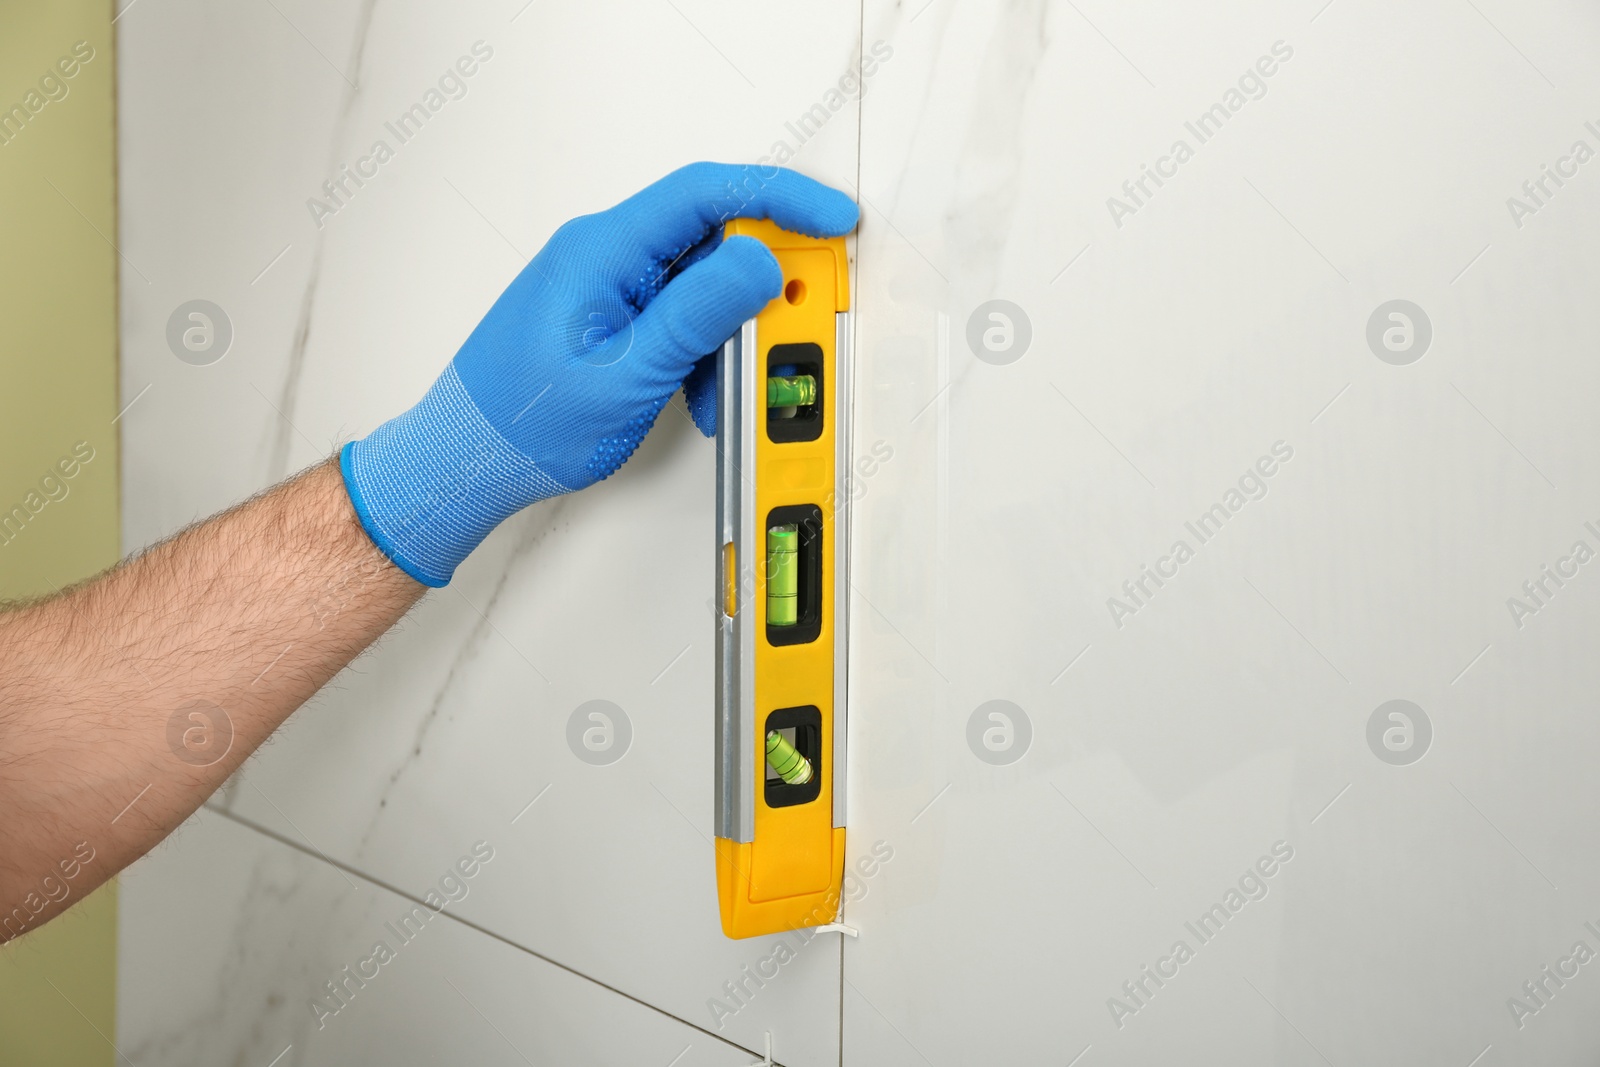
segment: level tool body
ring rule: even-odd
[[[838,908],[845,839],[845,670],[847,634],[850,381],[848,266],[844,238],[814,239],[791,233],[766,220],[732,220],[725,233],[759,238],[771,249],[783,273],[785,290],[723,346],[718,361],[716,740],[716,852],[721,923],[727,937],[742,938],[834,922]]]

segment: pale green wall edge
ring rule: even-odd
[[[0,512],[44,501],[18,535],[0,543],[0,598],[45,594],[116,562],[119,550],[117,315],[118,255],[108,242],[116,239],[113,26],[111,0],[0,0],[0,118],[15,104],[38,106],[20,133],[0,125],[0,367]],[[0,1066],[112,1065],[115,1054],[116,892],[111,884],[51,923],[0,948]],[[40,482],[79,441],[90,442],[96,457],[68,482]],[[84,40],[95,54],[65,79],[55,65]]]

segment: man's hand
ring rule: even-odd
[[[628,458],[691,369],[782,290],[781,272],[766,247],[748,238],[719,239],[721,222],[731,217],[765,217],[800,233],[835,236],[854,228],[857,208],[845,196],[789,171],[697,164],[676,172],[616,207],[566,224],[501,296],[418,406],[344,449],[339,467],[326,463],[59,596],[0,613],[0,942],[34,928],[148,850],[196,809],[282,721],[387,629],[432,585],[444,585],[462,559],[501,521],[536,500],[587,486],[611,474]],[[703,430],[715,405],[699,375],[689,404]]]
[[[783,280],[775,258],[759,241],[742,237],[720,240],[720,224],[732,217],[770,218],[785,228],[814,236],[834,236],[853,230],[859,213],[848,197],[791,171],[699,163],[680,169],[608,211],[576,219],[561,228],[500,297],[420,404],[344,450],[341,466],[355,506],[372,538],[396,564],[425,585],[444,586],[462,560],[504,519],[536,500],[585,487],[613,473],[627,460],[696,363],[781,292]],[[703,374],[690,401],[698,423],[706,430],[715,399],[706,397]]]

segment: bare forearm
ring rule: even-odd
[[[425,591],[379,553],[358,522],[335,464],[324,464],[59,596],[0,614],[0,941],[36,925],[149,849],[197,808],[282,721],[398,619]]]

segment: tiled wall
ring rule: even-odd
[[[555,227],[695,158],[752,159],[788,143],[797,168],[859,194],[856,442],[870,462],[856,516],[850,855],[888,851],[845,909],[861,939],[821,934],[742,998],[725,991],[775,950],[719,934],[712,867],[710,567],[713,451],[675,404],[619,477],[516,517],[402,626],[294,720],[188,829],[126,877],[119,1044],[138,1062],[467,1062],[740,1063],[772,1041],[781,1063],[1578,1063],[1600,1051],[1584,972],[1525,1015],[1508,1002],[1600,925],[1594,782],[1597,600],[1580,567],[1523,615],[1507,604],[1582,541],[1600,551],[1600,485],[1590,413],[1600,377],[1588,323],[1599,203],[1572,142],[1598,149],[1593,13],[1555,4],[956,2],[782,4],[473,2],[423,11],[373,3],[146,1],[120,18],[123,215],[125,398],[147,391],[126,416],[127,545],[140,546],[312,462],[416,399],[495,296]],[[311,1005],[329,980],[480,841],[493,850],[464,897],[331,1019]],[[306,204],[480,40],[493,56],[335,213]],[[191,299],[213,300],[233,323],[232,349],[207,367],[176,360],[163,339],[168,315]],[[621,706],[633,729],[625,757],[594,767],[567,749],[567,717],[595,698]],[[876,60],[865,88],[802,144],[793,127],[866,53]],[[1568,175],[1528,199],[1544,163]]]
[[[587,492],[538,504],[500,529],[455,578],[300,714],[212,801],[208,834],[188,834],[129,874],[121,1033],[130,1057],[171,1047],[197,1063],[240,1054],[264,1064],[292,1043],[281,1065],[349,1062],[334,1030],[448,1036],[491,1028],[471,1011],[451,1017],[407,1005],[460,1000],[445,978],[484,990],[483,1015],[504,1029],[513,1010],[529,1028],[525,1053],[539,1062],[650,1062],[735,1062],[773,1031],[780,1055],[798,1063],[838,1059],[840,936],[807,945],[770,989],[730,1015],[709,1004],[772,949],[723,939],[718,926],[712,836],[711,586],[714,445],[694,431],[679,400],[620,474]],[[684,162],[761,156],[855,64],[860,10],[842,3],[809,4],[775,43],[768,25],[711,5],[262,3],[233,6],[166,0],[131,7],[121,19],[123,250],[147,277],[124,282],[125,395],[148,391],[124,418],[129,446],[126,542],[136,548],[313,462],[416,401],[504,286],[563,220],[606,207]],[[495,851],[431,953],[455,943],[515,962],[492,974],[463,955],[458,971],[400,958],[408,977],[361,992],[362,1010],[327,1021],[309,1003],[362,943],[383,937],[377,884],[418,898],[480,840]],[[173,309],[199,298],[220,306],[233,328],[231,348],[207,366],[176,359],[164,336]],[[611,765],[582,763],[567,746],[567,718],[589,700],[614,701],[631,723],[631,748]],[[835,184],[855,181],[857,112],[852,100],[800,148],[795,164]],[[175,1012],[135,1009],[131,988],[174,969],[209,994],[217,1022],[196,1032]],[[193,952],[148,935],[146,914],[185,895],[229,933]],[[285,878],[273,887],[235,881],[226,893],[178,872],[216,866],[237,881],[259,852],[263,869],[337,861],[353,873]],[[452,81],[423,129],[401,144],[387,125],[433,90],[461,56],[475,58],[476,73]],[[324,186],[381,140],[394,155],[328,215]],[[650,1056],[620,1058],[638,1017]],[[251,994],[234,997],[228,968],[246,971]],[[524,973],[554,984],[537,997]]]

